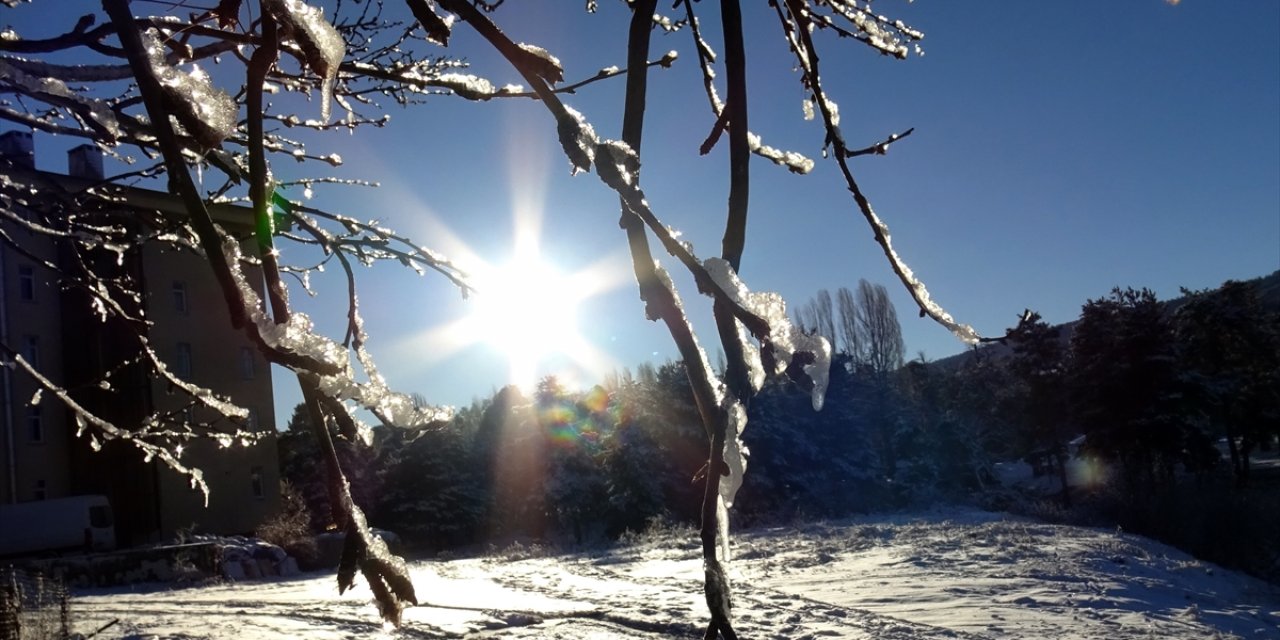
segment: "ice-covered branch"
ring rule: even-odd
[[[283,365],[325,373],[337,371],[332,364],[295,353],[279,350],[264,339],[256,324],[247,323],[244,297],[234,278],[228,259],[221,249],[223,245],[221,233],[217,230],[187,171],[180,146],[168,117],[163,97],[166,92],[160,81],[141,34],[131,20],[127,3],[123,0],[104,0],[104,7],[114,23],[135,74],[139,88],[155,129],[172,185],[184,203],[194,230],[200,240],[223,295],[234,327],[246,329],[246,333],[269,359]]]
[[[896,142],[910,135],[914,132],[914,128],[909,128],[901,133],[892,134],[885,140],[864,148],[855,150],[847,150],[844,155],[850,158],[865,155],[886,155],[891,145]]]
[[[918,48],[918,42],[923,39],[924,34],[899,20],[893,20],[883,15],[874,13],[870,7],[870,1],[861,6],[854,0],[815,0],[815,5],[829,7],[834,14],[844,18],[853,29],[842,27],[830,16],[809,11],[807,6],[802,8],[814,26],[830,29],[842,37],[849,37],[859,41],[885,55],[889,55],[904,60],[909,54],[908,44],[914,44]]]
[[[41,390],[53,396],[71,412],[82,432],[86,425],[91,426],[107,440],[118,440],[131,443],[143,452],[147,461],[157,458],[172,470],[187,477],[193,488],[199,489],[205,496],[207,502],[208,488],[199,469],[187,467],[165,446],[156,444],[139,437],[134,433],[103,419],[76,402],[65,389],[43,375],[20,355],[6,344],[0,342],[0,349],[5,355],[6,366],[17,366],[33,379]],[[91,444],[95,450],[101,446],[95,437],[90,435]]]
[[[450,259],[390,229],[373,222],[366,222],[347,216],[324,211],[317,208],[295,203],[290,212],[291,219],[303,224],[326,251],[354,250],[365,264],[377,259],[394,260],[421,273],[426,269],[434,270],[444,276],[459,289],[465,298],[472,290],[467,274],[456,266]],[[336,236],[321,230],[315,221],[306,218],[303,213],[308,214],[340,224],[347,233]]]
[[[922,313],[948,329],[961,340],[970,344],[977,343],[982,338],[971,326],[959,323],[931,298],[930,293],[893,247],[888,227],[877,215],[856,181],[848,164],[850,153],[840,129],[838,112],[824,90],[819,69],[819,55],[811,35],[811,19],[805,0],[786,0],[774,4],[785,37],[802,71],[805,85],[812,93],[823,119],[834,157],[859,210],[871,228],[877,242],[881,247],[895,273],[911,295]]]
[[[700,27],[693,8],[693,2],[689,0],[680,0],[685,7],[687,17],[685,22],[690,25],[690,33],[698,53],[704,88],[707,95],[710,108],[716,119],[712,131],[702,149],[703,154],[709,153],[726,124],[728,119],[725,113],[726,105],[719,97],[716,89],[714,64],[716,55],[708,43],[703,39]],[[749,131],[746,138],[751,152],[791,171],[798,174],[808,174],[815,165],[812,160],[797,152],[779,149],[765,144],[760,136]]]

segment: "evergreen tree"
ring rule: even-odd
[[[925,362],[913,361],[901,369],[897,386],[900,406],[898,413],[899,425],[894,446],[900,452],[901,462],[895,484],[908,492],[910,497],[936,496],[953,498],[961,496],[980,486],[986,473],[986,455],[973,431],[974,422],[959,419],[948,407],[946,401],[948,381],[945,375],[934,371]]]
[[[1176,329],[1186,373],[1213,433],[1225,437],[1235,478],[1243,485],[1249,478],[1251,451],[1259,444],[1266,445],[1280,429],[1280,314],[1266,312],[1260,303],[1254,283],[1227,281],[1218,291],[1184,292],[1188,299],[1175,315]]]
[[[1065,348],[1059,329],[1048,325],[1038,313],[1027,311],[1018,326],[1008,332],[1008,341],[1014,351],[1008,362],[1008,369],[1017,385],[1010,403],[1011,417],[1019,426],[1019,447],[1028,455],[1044,460],[1059,479],[1063,504],[1070,505],[1069,480],[1067,471],[1068,441],[1072,435],[1072,425],[1067,419]]]
[[[610,426],[607,419],[608,393],[598,386],[576,397],[568,392],[553,378],[547,378],[539,387],[536,403],[539,429],[546,443],[547,458],[544,462],[545,477],[544,498],[548,516],[561,537],[571,534],[575,543],[580,544],[597,531],[602,530],[605,517],[606,480],[599,461],[602,435]]]
[[[1086,446],[1091,453],[1118,462],[1129,489],[1148,493],[1171,482],[1175,463],[1183,459],[1188,444],[1195,444],[1181,406],[1182,394],[1171,325],[1152,291],[1115,288],[1108,297],[1086,302],[1071,342],[1072,365],[1071,382],[1074,415],[1087,434]]]
[[[305,502],[311,515],[313,530],[321,531],[334,525],[326,471],[323,466],[315,464],[320,448],[310,424],[305,405],[299,404],[294,409],[286,432],[278,434],[277,445],[282,478],[292,484]],[[369,447],[336,434],[331,434],[336,455],[353,484],[350,489],[352,498],[363,510],[373,506],[382,491],[382,483],[379,479],[379,443],[390,430],[380,427],[374,430],[374,447]]]
[[[655,519],[668,516],[663,496],[663,478],[671,475],[671,470],[652,434],[652,429],[639,418],[624,416],[604,441],[601,462],[606,478],[606,498],[608,502],[606,533],[613,538],[628,530],[638,532]]]
[[[385,525],[395,531],[410,545],[437,550],[464,545],[475,541],[486,523],[487,502],[480,474],[484,473],[474,450],[457,421],[415,434],[398,446],[384,446],[385,458],[380,461],[383,492],[378,498],[375,512]]]

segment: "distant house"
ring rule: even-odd
[[[232,328],[218,285],[202,256],[153,241],[119,255],[106,252],[89,268],[104,275],[130,275],[145,293],[134,311],[151,322],[146,334],[154,350],[175,375],[229,397],[251,413],[244,427],[265,434],[254,446],[224,448],[209,440],[186,445],[182,462],[202,469],[212,493],[206,508],[203,495],[158,461],[145,461],[138,449],[124,442],[111,442],[93,452],[87,438],[76,438],[74,417],[57,399],[45,394],[31,405],[37,382],[19,369],[0,366],[0,501],[10,503],[98,493],[109,497],[116,515],[117,540],[124,545],[166,540],[183,528],[212,533],[246,533],[279,508],[278,471],[271,378],[267,363],[243,335]],[[187,398],[130,361],[137,350],[117,320],[102,322],[84,292],[59,284],[57,274],[40,263],[66,264],[70,254],[47,236],[33,232],[1,217],[0,227],[17,247],[0,240],[0,340],[34,363],[49,378],[71,390],[75,400],[119,427],[137,429],[143,418],[157,411],[197,422],[211,418],[204,407],[187,408]],[[35,170],[32,135],[12,130],[0,136],[0,178],[8,185],[56,185],[89,198],[108,198],[126,215],[186,216],[179,199],[165,192],[114,186],[90,196],[84,189],[103,181],[102,157],[97,148],[87,144],[70,151],[68,175]],[[250,238],[253,227],[252,211],[244,207],[213,205],[214,220],[234,235]],[[94,384],[105,371],[111,371],[109,389]]]

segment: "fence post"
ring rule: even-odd
[[[0,573],[0,579],[7,578],[0,586],[0,640],[19,640],[21,633],[21,595],[17,580],[16,572],[11,568]]]
[[[63,640],[70,638],[71,634],[69,596],[69,591],[65,585],[60,581],[58,589],[59,602],[60,636]]]

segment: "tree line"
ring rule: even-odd
[[[1259,299],[1257,283],[1229,282],[1218,290],[1187,292],[1174,309],[1147,290],[1119,289],[1084,304],[1080,318],[1069,326],[1050,326],[1037,314],[1028,311],[1003,340],[950,363],[905,362],[899,321],[883,287],[862,281],[854,291],[821,292],[795,312],[797,326],[827,335],[837,346],[824,410],[813,412],[807,392],[783,376],[769,380],[749,407],[749,428],[743,434],[750,473],[732,513],[738,525],[840,516],[939,501],[983,500],[1002,491],[992,467],[1000,461],[1031,460],[1060,483],[1059,497],[1065,505],[1102,488],[1066,478],[1070,459],[1088,458],[1112,472],[1107,487],[1141,501],[1176,487],[1180,479],[1227,473],[1239,486],[1250,482],[1250,458],[1280,433],[1280,316]],[[591,390],[573,391],[546,377],[530,395],[510,386],[424,431],[377,428],[372,449],[340,442],[339,451],[353,471],[355,498],[378,522],[425,551],[522,539],[571,544],[613,537],[660,522],[697,523],[707,443],[683,367],[671,362],[617,373]],[[298,410],[281,440],[284,474],[307,498],[315,528],[327,525],[325,488],[307,447],[313,447],[305,412]]]

